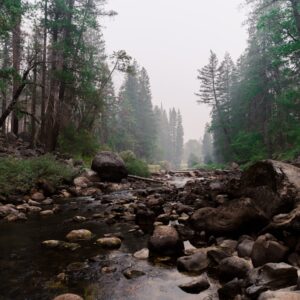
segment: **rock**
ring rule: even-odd
[[[67,234],[66,238],[70,241],[91,240],[90,239],[92,238],[92,234],[91,231],[84,229],[81,229],[77,230],[73,230]]]
[[[72,262],[74,263],[70,263],[67,267],[67,271],[70,272],[75,272],[89,268],[89,264],[86,262]]]
[[[253,285],[246,290],[247,294],[251,294],[253,291],[253,287],[257,287],[267,289],[274,290],[291,286],[296,285],[298,277],[297,270],[296,268],[289,265],[285,263],[268,263],[261,267],[252,270],[249,274],[249,283]]]
[[[62,241],[56,240],[48,240],[42,242],[42,246],[46,248],[52,249],[67,250],[74,251],[80,248],[81,247],[79,244],[75,243],[70,243]]]
[[[202,272],[206,270],[209,264],[209,260],[206,253],[204,251],[200,251],[190,256],[188,256],[180,257],[177,261],[177,267],[180,272],[203,273]]]
[[[41,202],[42,205],[49,205],[53,204],[53,199],[49,198],[46,199]]]
[[[210,250],[207,253],[207,255],[211,262],[212,262],[217,265],[221,264],[220,263],[223,259],[231,257],[231,254],[230,254],[222,249],[216,249],[218,248]]]
[[[141,271],[132,269],[128,269],[124,271],[123,274],[127,279],[132,279],[140,277],[145,275],[145,273]]]
[[[194,294],[198,294],[207,289],[210,287],[210,284],[205,276],[204,276],[199,277],[199,278],[187,283],[179,285],[180,288],[187,293]]]
[[[84,177],[78,177],[74,179],[73,182],[75,186],[80,188],[84,188],[88,187],[91,183],[88,178]]]
[[[9,215],[10,214],[18,215],[16,214],[18,214],[18,210],[16,209],[14,205],[8,204],[6,205],[4,205],[0,206],[0,218],[3,218]]]
[[[43,193],[39,192],[35,192],[35,193],[31,195],[31,199],[35,201],[41,201],[45,200],[45,197]]]
[[[75,294],[66,293],[68,294],[63,294],[58,296],[53,299],[54,300],[84,300],[83,298]]]
[[[251,269],[251,264],[246,260],[242,258],[240,258],[236,256],[232,256],[224,259],[221,261],[218,269],[221,280],[227,282],[235,278],[237,278],[241,279],[246,277],[248,273]]]
[[[15,214],[15,213],[7,215],[4,219],[9,222],[24,221],[28,220],[27,219],[26,215],[23,213],[22,212]]]
[[[268,220],[264,214],[255,204],[251,198],[243,198],[241,199],[233,200],[222,206],[215,208],[208,207],[197,210],[191,217],[191,224],[193,228],[199,232],[203,231],[216,236],[233,235],[231,234],[240,235],[246,232],[255,232],[263,227],[267,224]]]
[[[150,255],[167,256],[178,256],[182,255],[184,249],[184,245],[182,241],[181,241],[177,232],[175,228],[171,226],[160,226],[156,227],[153,234],[150,238],[148,242],[148,246],[150,253]]]
[[[154,229],[155,216],[154,212],[148,209],[138,209],[136,213],[135,219],[135,223],[140,226],[141,229],[146,233],[152,233]]]
[[[250,167],[247,171],[244,172],[241,179],[241,190],[250,197],[254,198],[257,206],[264,211],[267,216],[271,217],[278,213],[282,213],[289,212],[294,206],[296,197],[300,187],[300,169],[290,164],[272,160],[266,160],[258,162]]]
[[[87,220],[86,217],[80,216],[74,216],[73,219],[73,221],[80,223],[85,222]]]
[[[111,152],[105,151],[107,152],[101,152],[96,155],[92,162],[92,164],[91,169],[96,172],[99,176],[101,180],[105,181],[114,182],[119,182],[123,179],[127,177],[128,173],[127,169],[126,169],[124,161],[116,154]]]
[[[122,243],[121,239],[120,239],[116,237],[103,237],[105,238],[101,238],[96,241],[97,245],[98,245],[104,248],[109,249],[119,249],[121,247],[121,243]]]
[[[107,267],[103,267],[101,270],[101,272],[105,274],[109,274],[114,273],[117,269],[117,267],[113,266],[105,266]]]
[[[149,255],[149,249],[145,248],[143,249],[142,249],[134,253],[133,256],[137,259],[141,260],[145,260],[148,259]]]
[[[45,211],[40,211],[40,215],[43,216],[49,216],[54,214],[55,213],[51,210],[43,210]]]
[[[267,291],[260,296],[258,300],[300,300],[300,292],[284,291]]]
[[[251,255],[254,243],[254,241],[252,240],[246,239],[244,240],[243,240],[238,244],[237,249],[238,255],[241,257],[250,257]]]
[[[38,213],[42,211],[42,208],[41,208],[37,206],[29,206],[28,211],[31,213]]]
[[[30,199],[28,202],[29,205],[32,206],[38,206],[41,204],[38,202]]]
[[[283,261],[289,250],[288,248],[278,242],[277,242],[275,238],[269,234],[267,234],[262,236],[258,237],[253,246],[251,257],[254,266],[256,267],[261,266],[267,263],[272,262],[274,263]]]
[[[228,300],[235,299],[236,296],[242,294],[242,289],[243,281],[236,278],[235,279],[223,285],[218,291],[219,299],[222,300]]]

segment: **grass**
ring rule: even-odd
[[[38,181],[42,179],[56,187],[64,181],[73,179],[72,178],[75,174],[72,168],[60,162],[56,161],[54,156],[50,155],[45,155],[40,157],[27,159],[5,158],[0,158],[0,194],[5,195],[16,193],[25,193],[35,186]]]

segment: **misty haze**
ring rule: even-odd
[[[0,300],[183,300],[300,300],[300,46],[300,0],[151,0],[0,0],[0,276]]]

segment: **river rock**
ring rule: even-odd
[[[92,232],[86,229],[80,229],[78,230],[73,230],[67,234],[66,238],[70,241],[90,240],[92,237]]]
[[[243,280],[235,278],[235,279],[224,284],[218,291],[219,299],[222,300],[226,300],[235,299],[236,296],[242,294],[242,290]]]
[[[300,300],[300,292],[294,291],[296,292],[290,291],[267,291],[260,296],[258,300]]]
[[[73,219],[73,221],[80,223],[85,222],[87,220],[86,217],[80,216],[74,216]]]
[[[128,269],[124,271],[123,274],[127,279],[132,279],[140,277],[145,275],[145,273],[141,271],[132,269]]]
[[[105,181],[114,182],[119,182],[123,179],[127,177],[128,173],[127,169],[126,169],[124,161],[116,154],[111,152],[105,151],[97,154],[93,160],[92,163],[91,169],[96,172],[99,176],[101,180]]]
[[[268,263],[261,267],[254,269],[249,272],[249,283],[253,285],[247,289],[247,294],[251,295],[255,293],[257,288],[274,290],[289,287],[297,284],[298,275],[297,273],[297,269],[285,263]]]
[[[29,212],[32,213],[38,213],[42,211],[42,208],[41,208],[37,206],[29,206],[28,209]]]
[[[203,273],[202,272],[206,270],[209,264],[209,260],[206,253],[204,251],[200,251],[192,255],[181,257],[177,260],[177,267],[180,272]]]
[[[63,294],[58,296],[53,299],[54,300],[84,300],[83,298],[75,294],[67,293],[65,294]]]
[[[8,204],[6,205],[4,205],[0,206],[0,219],[1,217],[3,218],[10,214],[16,214],[17,216],[18,212],[18,211],[14,205]]]
[[[154,229],[154,225],[155,219],[156,217],[154,212],[149,209],[145,208],[141,208],[136,211],[135,222],[145,233],[152,233]]]
[[[267,263],[272,262],[274,263],[283,261],[283,260],[286,256],[289,250],[288,248],[278,242],[272,235],[268,234],[258,237],[253,246],[251,257],[254,266],[256,267],[261,266]]]
[[[81,176],[82,177],[78,177],[73,180],[74,185],[77,187],[81,188],[85,188],[87,187],[91,184],[88,178]]]
[[[27,219],[26,215],[24,213],[20,212],[16,213],[18,214],[13,213],[6,216],[4,219],[9,222],[24,221],[28,220]]]
[[[52,215],[55,213],[51,210],[42,210],[44,211],[40,211],[40,215],[45,217],[48,216]]]
[[[28,204],[31,206],[38,206],[41,204],[39,202],[29,199]]]
[[[134,253],[133,255],[136,259],[143,260],[147,260],[149,256],[149,249],[145,248],[143,249],[142,249]]]
[[[101,238],[96,241],[97,245],[98,245],[104,248],[109,249],[119,249],[121,247],[121,243],[122,243],[121,239],[120,239],[116,237],[103,237],[105,238]]]
[[[244,239],[238,244],[237,249],[238,255],[241,257],[251,257],[252,249],[253,249],[254,241],[249,239]]]
[[[216,236],[233,235],[231,234],[239,235],[248,232],[255,232],[263,227],[267,224],[268,220],[264,214],[255,204],[251,198],[243,198],[241,199],[233,200],[227,203],[226,205],[215,208],[210,207],[198,209],[191,217],[191,224],[193,228],[199,232],[203,231]]]
[[[31,199],[35,201],[41,201],[45,200],[45,197],[43,193],[39,192],[35,192],[35,193],[31,195]]]
[[[183,253],[184,247],[182,240],[180,240],[179,235],[175,228],[171,226],[159,226],[154,229],[154,233],[153,234],[150,238],[148,242],[148,246],[150,253],[150,255],[167,256],[179,256]]]
[[[246,260],[242,258],[236,256],[232,256],[224,259],[221,261],[218,269],[220,278],[224,281],[227,282],[235,278],[237,278],[241,279],[246,277],[248,273],[251,269],[251,264]]]
[[[47,240],[42,242],[42,246],[46,248],[52,249],[67,250],[74,251],[80,248],[81,247],[79,244],[75,243],[70,243],[62,241],[56,240]]]
[[[190,282],[183,284],[179,285],[180,288],[187,293],[194,294],[198,294],[207,289],[211,286],[210,285],[206,276],[200,276],[200,277]]]

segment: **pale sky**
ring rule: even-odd
[[[146,68],[150,77],[153,99],[153,103],[157,105],[163,104],[166,109],[173,107],[179,108],[182,113],[185,133],[185,142],[189,139],[199,139],[203,134],[205,123],[209,121],[210,109],[204,105],[196,104],[197,97],[195,95],[199,88],[199,82],[196,78],[198,69],[207,64],[210,49],[217,53],[220,60],[227,50],[236,60],[245,49],[247,36],[246,29],[242,24],[245,20],[245,11],[240,9],[241,0],[112,0],[108,0],[107,9],[117,11],[118,15],[105,21],[104,35],[108,54],[121,49],[137,60],[140,65]],[[116,83],[120,81],[120,77],[116,77]]]

